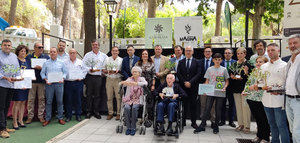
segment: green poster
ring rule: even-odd
[[[145,29],[145,48],[152,48],[156,45],[162,45],[163,48],[172,48],[172,18],[146,18]]]

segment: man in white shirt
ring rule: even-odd
[[[113,117],[113,101],[114,95],[115,95],[117,103],[117,113],[116,120],[119,120],[120,118],[121,97],[122,96],[118,93],[119,91],[119,82],[121,82],[121,76],[120,72],[122,64],[122,58],[118,56],[119,52],[119,50],[117,46],[116,46],[111,49],[112,56],[107,58],[106,59],[104,63],[104,73],[105,73],[107,77],[106,82],[107,102],[108,112],[107,120],[111,120]]]
[[[102,70],[104,67],[104,62],[107,57],[107,55],[99,51],[99,44],[97,40],[92,40],[91,45],[93,50],[89,52],[84,56],[83,61],[84,65],[89,69],[89,71],[86,77],[87,97],[87,112],[86,117],[89,118],[94,114],[94,115],[97,119],[101,119],[100,112],[99,114],[100,108],[100,102],[103,98],[103,95],[101,95],[102,87]]]
[[[83,80],[87,74],[87,70],[84,66],[82,60],[76,58],[77,54],[76,50],[72,48],[72,49],[69,50],[69,56],[71,57],[64,62],[68,70],[69,71],[65,80],[64,89],[65,87],[65,98],[66,118],[66,122],[70,121],[72,117],[72,107],[75,107],[75,113],[76,119],[77,121],[81,121],[81,116],[80,118],[81,112],[81,96],[83,93]]]
[[[286,112],[290,127],[290,131],[292,132],[293,140],[294,143],[300,143],[300,53],[300,34],[295,34],[297,35],[292,35],[288,40],[289,48],[291,52],[291,58],[288,63],[287,65],[286,84],[285,82],[286,96],[287,96],[286,101]]]
[[[280,143],[279,137],[280,135],[281,142],[284,143],[289,143],[290,141],[289,133],[288,129],[286,113],[284,109],[283,110],[284,102],[284,96],[277,93],[267,91],[279,85],[283,86],[285,81],[286,63],[279,58],[279,55],[280,49],[277,44],[273,43],[267,46],[267,51],[270,58],[270,61],[261,66],[263,73],[267,75],[266,78],[266,86],[262,89],[266,90],[262,98],[262,102],[267,116],[270,127],[272,138],[272,143]]]

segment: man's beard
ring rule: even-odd
[[[59,52],[64,52],[64,49],[63,48],[59,48]]]

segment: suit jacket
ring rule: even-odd
[[[165,64],[168,60],[169,62],[169,58],[165,56],[161,55],[160,64],[159,71],[158,75],[159,73],[159,77],[156,78],[160,79],[160,82],[163,83],[164,83],[166,75],[170,72],[169,71],[166,67],[165,69]],[[151,56],[151,58],[155,64],[154,60],[154,56]]]
[[[186,94],[182,88],[177,83],[173,83],[173,88],[174,94],[178,94],[180,98],[181,97],[185,97],[186,95]],[[154,92],[154,95],[157,96],[159,96],[159,93],[162,93],[162,91],[166,86],[167,88],[167,83],[163,83],[165,84],[161,84]],[[160,98],[159,98],[160,100],[162,99]]]
[[[129,56],[127,56],[123,58],[122,64],[121,73],[123,76],[123,80],[126,80],[127,78],[132,76],[130,67],[129,63],[130,64],[129,60],[130,60]],[[132,65],[133,68],[134,66],[140,59],[139,57],[134,55]]]
[[[198,60],[194,58],[192,58],[192,59],[189,71],[186,66],[186,58],[185,58],[180,61],[179,62],[177,69],[177,76],[179,80],[179,82],[182,88],[186,91],[188,90],[191,94],[191,92],[195,93],[199,92],[197,90],[199,81],[199,77],[200,77],[202,73],[201,72],[201,68]],[[185,89],[184,82],[186,82],[187,81],[191,83],[191,87],[190,89],[186,88]]]
[[[298,66],[296,70],[296,74],[293,76],[297,79],[296,80],[295,86],[299,96],[300,94],[300,66]],[[287,64],[287,68],[286,77],[287,78],[288,73],[292,63],[291,64],[291,59],[290,59]]]
[[[205,72],[206,74],[205,66],[206,58],[202,58],[204,59],[200,59],[199,61],[201,68],[201,72],[202,74],[200,78],[200,83],[203,83],[207,80],[204,78]],[[210,65],[207,67],[210,67],[214,65],[213,61],[211,59]]]
[[[282,60],[288,63],[291,57],[291,55],[285,57],[283,57]]]
[[[232,87],[231,88],[232,83],[232,79],[230,77],[229,79],[229,84],[226,90],[227,91],[231,91]],[[225,59],[221,62],[221,66],[225,67],[226,69],[225,64]],[[237,61],[232,59],[230,61],[231,65],[235,62]]]

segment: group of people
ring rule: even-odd
[[[40,43],[35,43],[33,53],[28,55],[28,48],[23,45],[17,47],[15,54],[11,52],[11,41],[3,39],[0,54],[0,88],[1,92],[0,115],[0,129],[2,137],[7,137],[12,130],[6,128],[6,116],[11,98],[15,101],[13,108],[13,128],[25,127],[23,120],[25,101],[28,100],[27,105],[28,112],[26,124],[30,124],[34,116],[35,98],[38,97],[38,117],[43,126],[47,126],[51,121],[53,97],[56,97],[58,119],[60,124],[64,124],[72,119],[72,111],[75,110],[76,120],[81,121],[83,86],[86,85],[86,96],[87,100],[85,104],[86,118],[95,117],[101,120],[100,109],[100,103],[107,96],[108,115],[106,119],[111,120],[116,115],[115,119],[120,120],[120,110],[124,107],[124,115],[127,128],[125,135],[134,135],[136,131],[136,125],[139,107],[142,103],[141,97],[147,92],[146,101],[147,120],[154,121],[154,106],[157,106],[156,129],[161,132],[165,132],[164,125],[164,115],[168,113],[168,121],[167,134],[173,134],[172,124],[175,120],[174,113],[178,106],[178,98],[182,99],[183,107],[183,125],[186,126],[186,119],[190,117],[195,134],[206,130],[206,121],[210,119],[213,133],[217,134],[220,126],[226,125],[226,116],[231,127],[235,127],[237,132],[250,133],[251,112],[257,123],[257,137],[251,141],[256,142],[269,142],[272,135],[272,142],[290,143],[290,131],[294,143],[300,143],[300,122],[299,118],[300,94],[300,78],[299,74],[300,52],[300,34],[295,34],[288,39],[291,56],[287,63],[279,58],[280,48],[275,42],[268,45],[262,40],[257,40],[254,44],[257,53],[251,56],[250,60],[246,59],[247,49],[240,46],[236,51],[237,60],[233,60],[234,50],[225,48],[224,57],[219,53],[213,53],[212,48],[204,48],[204,58],[199,60],[193,57],[194,49],[190,45],[184,48],[179,45],[174,47],[174,56],[170,59],[162,54],[162,46],[158,45],[154,47],[155,54],[151,57],[148,50],[143,50],[140,57],[136,56],[134,47],[130,44],[127,48],[127,56],[123,58],[119,57],[119,47],[112,47],[110,58],[99,50],[99,44],[95,39],[91,43],[92,51],[88,52],[82,60],[76,58],[76,49],[70,49],[69,53],[65,53],[66,42],[60,40],[57,47],[50,48],[50,57],[43,53],[44,46]],[[19,67],[23,69],[34,69],[36,78],[33,82],[31,89],[13,89],[13,84],[21,73],[17,72],[12,75],[4,69],[9,66]],[[213,85],[215,91],[211,94],[205,93],[198,95],[199,84]],[[48,59],[42,66],[31,67],[31,58]],[[49,82],[49,73],[61,73],[63,77],[59,82]],[[119,95],[120,84],[127,87],[124,95]],[[114,114],[113,102],[114,96],[117,104],[116,114]],[[237,128],[233,121],[236,113],[238,125]],[[195,121],[201,117],[201,123],[198,127]],[[154,105],[156,97],[159,97],[158,104]],[[106,88],[106,96],[102,91],[102,87]],[[65,121],[63,118],[65,105]],[[124,106],[120,107],[123,101]],[[227,110],[227,100],[229,105]],[[44,111],[46,114],[44,119]]]

